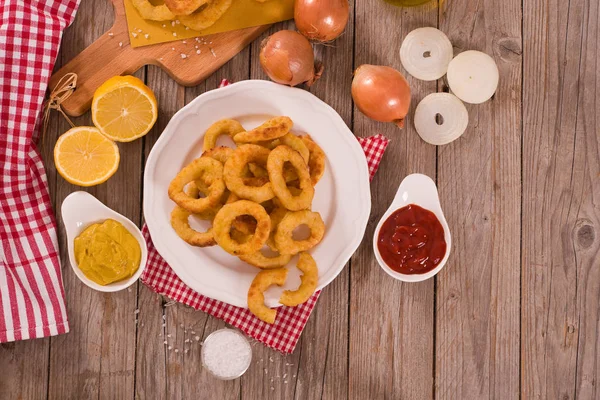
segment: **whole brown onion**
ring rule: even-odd
[[[303,36],[297,32],[288,30],[283,30],[275,33],[263,41],[260,53],[260,62],[263,69],[268,76],[275,82],[291,86],[295,86],[302,83],[306,83],[309,86],[321,76],[323,69],[322,64],[315,65],[313,49],[309,41]]]
[[[311,40],[321,42],[328,42],[334,40],[342,34],[346,26],[349,16],[349,7],[348,0],[296,0],[294,7],[294,17],[296,26],[299,32]]]
[[[401,128],[404,126],[404,119],[408,112],[411,95],[409,84],[400,72],[390,67],[364,64],[358,67],[355,71],[351,90],[353,99],[359,110],[368,117],[381,122],[393,122]]]

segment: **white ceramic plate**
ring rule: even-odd
[[[312,209],[320,213],[327,227],[322,242],[310,251],[319,268],[318,290],[330,283],[341,271],[362,240],[371,208],[367,162],[359,143],[338,114],[329,106],[307,91],[258,80],[252,80],[238,83],[202,94],[175,114],[152,149],[147,161],[144,178],[144,215],[155,247],[184,283],[201,294],[236,306],[247,307],[247,291],[258,269],[248,265],[218,247],[200,248],[191,246],[179,238],[170,225],[170,214],[174,205],[166,193],[169,183],[183,167],[201,154],[204,132],[213,122],[226,118],[236,119],[247,129],[254,128],[272,116],[287,115],[294,121],[293,133],[308,132],[327,155],[326,172],[316,187]],[[288,279],[283,288],[270,288],[265,295],[265,303],[271,307],[279,305],[278,299],[282,289],[294,289],[298,286],[300,273],[295,267],[296,256],[289,265]],[[209,222],[192,221],[192,227],[207,229]]]

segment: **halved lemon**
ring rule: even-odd
[[[116,76],[107,80],[95,91],[91,108],[94,125],[107,137],[115,141],[124,142],[132,141],[148,133],[156,121],[157,117],[157,102],[153,92],[139,79],[133,76]]]
[[[54,159],[56,168],[60,175],[70,183],[81,186],[92,186],[105,182],[117,171],[120,159],[119,149],[115,143],[104,136],[96,127],[74,127],[58,138],[54,150]]]

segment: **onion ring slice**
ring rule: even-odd
[[[221,18],[231,5],[232,0],[214,0],[202,6],[199,9],[188,15],[182,15],[178,16],[179,21],[185,26],[193,30],[199,31],[207,28],[213,25],[217,20]]]
[[[313,247],[321,241],[324,235],[325,229],[324,223],[319,213],[308,210],[301,210],[303,211],[289,212],[286,214],[278,225],[274,238],[276,246],[280,254],[296,254],[300,252],[308,250]],[[304,240],[294,240],[292,236],[294,229],[303,224],[307,224],[311,231],[310,237]]]
[[[173,20],[175,16],[168,8],[165,4],[157,6],[152,5],[149,0],[132,0],[132,3],[139,13],[142,18],[146,20],[161,21]]]
[[[259,203],[272,199],[274,195],[271,182],[265,182],[262,186],[258,187],[247,185],[244,181],[243,172],[247,164],[253,162],[262,165],[266,165],[270,153],[268,149],[257,145],[248,144],[239,146],[225,163],[223,171],[223,177],[228,189],[241,198],[250,200]]]
[[[199,232],[191,228],[189,222],[190,212],[176,205],[171,214],[171,225],[179,237],[192,246],[205,247],[212,246],[216,244],[213,234],[212,227],[205,232]]]
[[[295,291],[285,290],[278,301],[283,305],[293,307],[306,302],[314,293],[316,290],[318,282],[318,270],[317,265],[312,256],[306,252],[301,252],[299,255],[299,259],[296,267],[303,273],[301,276],[301,284]]]
[[[216,241],[224,250],[233,255],[243,255],[255,253],[262,248],[269,236],[270,232],[270,219],[263,207],[259,204],[246,200],[241,200],[236,202],[224,205],[218,212],[213,221],[213,234]],[[240,243],[234,240],[231,236],[231,231],[234,220],[243,215],[250,215],[256,219],[256,227],[254,232],[248,241],[244,243]]]
[[[400,50],[400,56],[402,64],[409,74],[418,79],[426,81],[433,81],[439,79],[447,72],[449,64],[453,57],[453,48],[451,43],[447,36],[441,31],[432,27],[422,27],[411,31],[405,38],[402,43]]]
[[[268,157],[267,165],[267,169],[272,186],[272,190],[283,206],[289,210],[295,211],[310,208],[314,195],[314,188],[312,184],[308,167],[299,153],[287,146],[282,145],[271,151]],[[285,162],[289,162],[294,168],[298,176],[301,191],[299,195],[293,195],[287,186],[283,172]]]
[[[427,96],[417,105],[413,119],[416,130],[420,137],[426,142],[435,145],[443,145],[452,142],[462,135],[466,129],[469,119],[467,110],[463,103],[455,95],[448,93],[434,93]]]
[[[449,86],[451,90],[458,98],[467,103],[476,104],[482,103],[490,99],[496,91],[499,80],[499,71],[494,59],[485,53],[479,51],[469,50],[461,53],[454,57],[448,66],[447,77]]]
[[[305,135],[300,137],[304,142],[310,152],[308,164],[310,175],[313,186],[317,184],[322,177],[325,171],[326,156],[324,152],[312,139],[309,135]]]
[[[293,125],[292,121],[289,117],[282,116],[278,117],[275,117],[268,120],[258,127],[249,131],[239,133],[233,137],[236,143],[252,143],[268,141],[282,137],[289,132]]]
[[[264,303],[264,291],[270,286],[274,284],[280,286],[284,285],[287,277],[288,270],[284,268],[276,268],[278,269],[263,270],[258,273],[252,282],[248,291],[247,300],[249,310],[257,317],[266,323],[273,324],[275,321],[277,310],[268,308]]]
[[[181,170],[171,182],[168,189],[169,198],[185,209],[193,213],[199,213],[219,204],[225,190],[225,185],[222,178],[223,170],[222,164],[212,158],[200,157],[193,161]],[[189,196],[183,191],[186,184],[200,179],[206,173],[210,183],[208,189],[207,197],[203,198],[194,198]]]
[[[204,136],[203,147],[203,151],[209,151],[215,148],[217,140],[221,135],[227,135],[232,138],[236,135],[240,133],[245,131],[242,125],[238,121],[231,119],[224,119],[216,122],[211,125],[206,131]]]
[[[168,9],[174,14],[178,16],[185,15],[189,15],[208,2],[208,0],[163,0]]]

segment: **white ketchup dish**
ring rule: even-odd
[[[373,242],[373,248],[376,259],[383,270],[388,274],[394,278],[406,282],[417,282],[426,280],[436,275],[445,265],[448,259],[451,249],[451,236],[450,231],[442,210],[436,185],[431,178],[422,174],[411,174],[403,180],[391,204],[378,223],[374,233]],[[443,240],[440,238],[441,243],[445,241],[445,251],[440,256],[441,260],[433,268],[421,273],[416,272],[408,274],[398,272],[385,262],[378,244],[379,237],[383,225],[393,214],[409,205],[412,206],[416,205],[421,208],[425,215],[429,215],[434,214],[431,218],[435,225],[435,217],[443,229]],[[407,232],[410,232],[405,229],[420,229],[422,228],[401,227]],[[423,243],[418,243],[418,248],[422,247]],[[438,231],[439,235],[442,236],[442,231]],[[428,239],[433,240],[433,236]],[[414,244],[408,244],[409,247]]]
[[[79,279],[89,287],[95,290],[103,292],[114,292],[122,290],[130,286],[137,281],[145,268],[148,254],[146,242],[139,228],[129,219],[109,208],[89,193],[82,191],[78,191],[71,194],[64,199],[61,208],[62,219],[64,224],[67,237],[69,261],[73,270]],[[116,221],[123,225],[138,242],[141,250],[141,254],[140,265],[134,274],[130,277],[126,279],[106,285],[101,285],[93,281],[86,276],[78,266],[75,256],[74,247],[75,238],[81,234],[87,227],[95,223],[100,223],[109,219]]]

